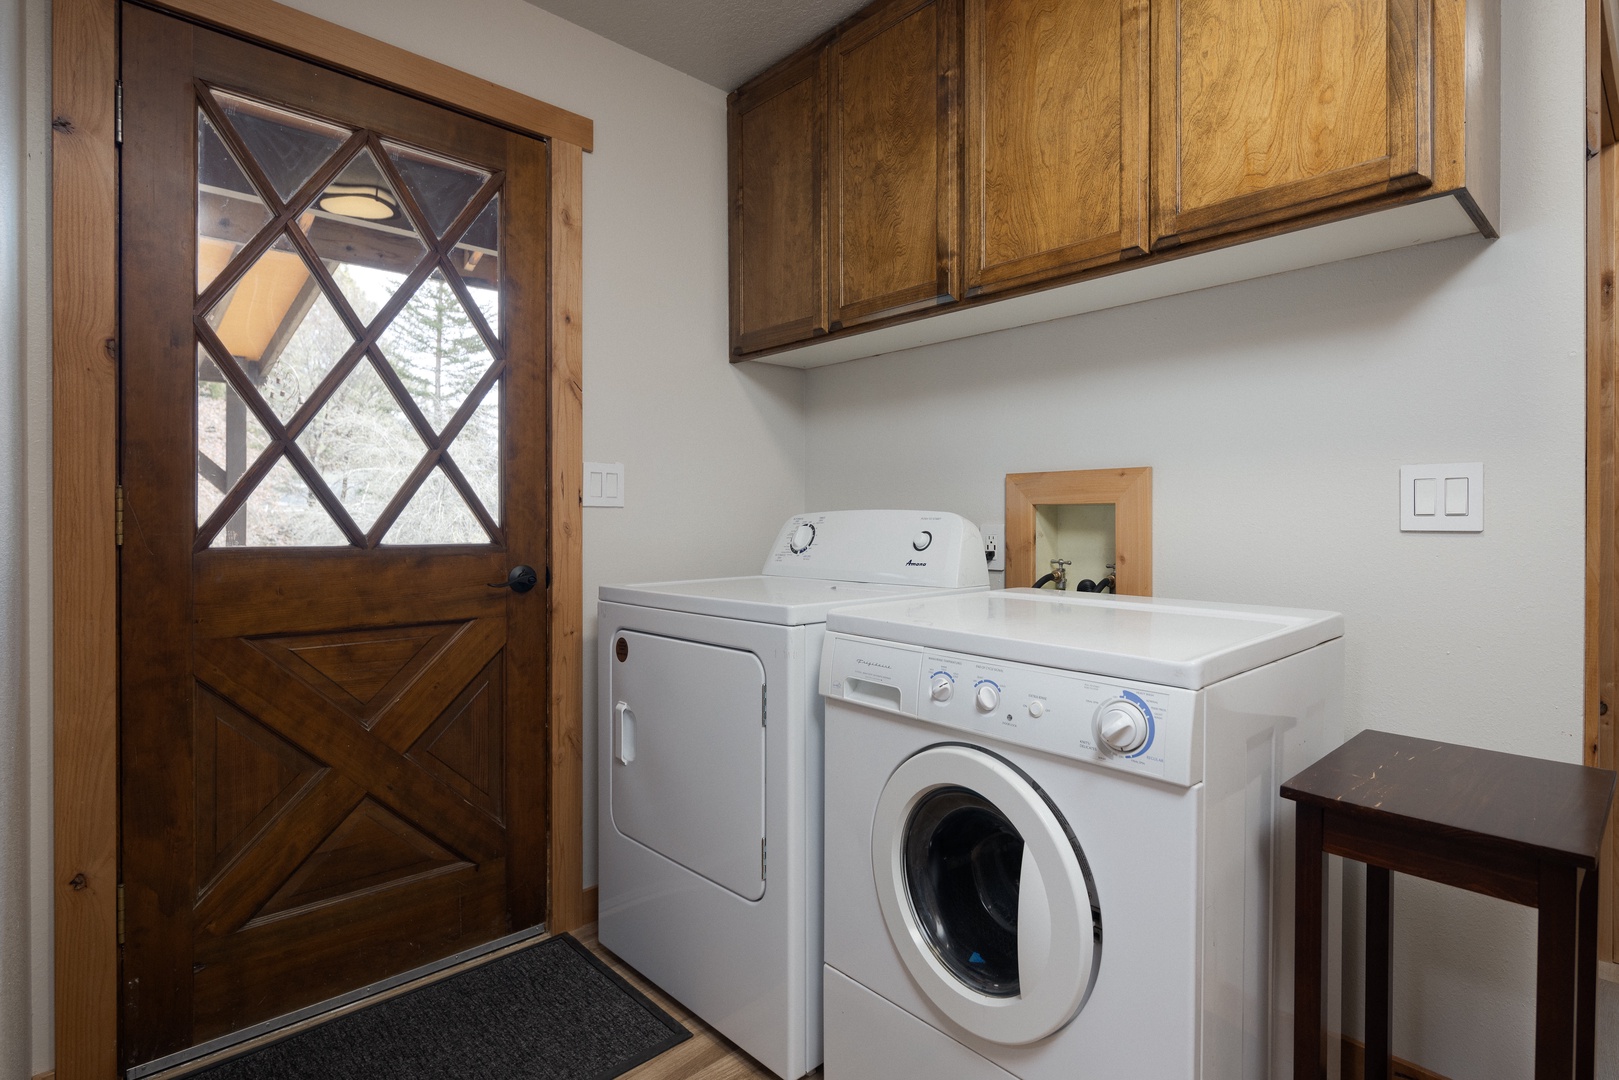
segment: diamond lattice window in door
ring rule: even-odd
[[[455,486],[440,468],[435,468],[414,494],[410,502],[384,537],[384,544],[392,546],[435,544],[480,544],[489,542],[489,536]]]
[[[442,237],[489,179],[489,173],[479,169],[419,150],[390,142],[384,142],[388,157],[405,181],[413,198],[424,214],[435,235]]]
[[[272,219],[263,197],[250,180],[205,113],[198,110],[197,179],[197,291],[200,295],[250,239]]]
[[[363,148],[299,218],[299,224],[362,324],[369,324],[422,261],[428,250],[405,209],[396,189],[369,148]]]
[[[369,530],[421,460],[426,446],[369,360],[362,360],[339,388],[316,413],[296,441],[362,531]]]
[[[347,139],[351,132],[340,126],[237,95],[214,91],[212,96],[259,168],[267,178],[282,202],[287,203]]]

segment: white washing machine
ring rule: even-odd
[[[1282,812],[1278,786],[1341,741],[1342,621],[1333,613],[1017,590],[866,606],[830,616],[820,688],[826,697],[825,1080],[951,1077],[956,1080],[1283,1080],[1291,1075],[1292,814]]]
[[[838,605],[988,587],[984,547],[977,527],[954,514],[901,511],[843,511],[795,516],[784,525],[758,576],[602,587],[599,596],[599,941],[779,1076],[795,1080],[821,1061],[822,703],[817,687],[825,618]]]

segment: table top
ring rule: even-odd
[[[1538,858],[1595,868],[1616,785],[1616,773],[1605,770],[1370,730],[1362,732],[1281,786],[1283,797],[1354,818],[1383,820],[1422,831],[1524,850]]]

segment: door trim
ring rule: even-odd
[[[118,1075],[117,548],[118,163],[114,106],[118,64],[118,0],[54,0],[52,15],[52,290],[54,928],[56,1076],[61,1080],[111,1080]],[[551,142],[550,361],[550,641],[551,875],[546,923],[554,933],[584,925],[589,912],[582,884],[582,514],[579,500],[582,464],[582,153],[593,145],[592,121],[269,0],[164,0],[156,5],[206,24]]]

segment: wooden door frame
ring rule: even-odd
[[[1586,304],[1586,532],[1584,757],[1587,764],[1612,769],[1619,766],[1615,723],[1619,716],[1619,581],[1619,412],[1616,408],[1616,352],[1619,348],[1619,331],[1615,319],[1615,278],[1619,263],[1619,131],[1619,0],[1586,0],[1586,108],[1587,169]],[[1605,963],[1619,962],[1619,891],[1612,868],[1619,864],[1619,828],[1610,821],[1604,852],[1610,870],[1602,877],[1597,954]]]
[[[110,1080],[117,1076],[118,928],[118,558],[115,544],[118,410],[118,155],[115,140],[119,0],[54,0],[52,15],[53,174],[52,273],[54,872],[56,1077],[60,1080]],[[582,880],[582,562],[580,490],[582,463],[582,154],[593,147],[591,120],[269,0],[149,0],[150,6],[550,142],[550,447],[550,728],[551,801],[547,924],[552,931],[576,928],[589,918]]]

